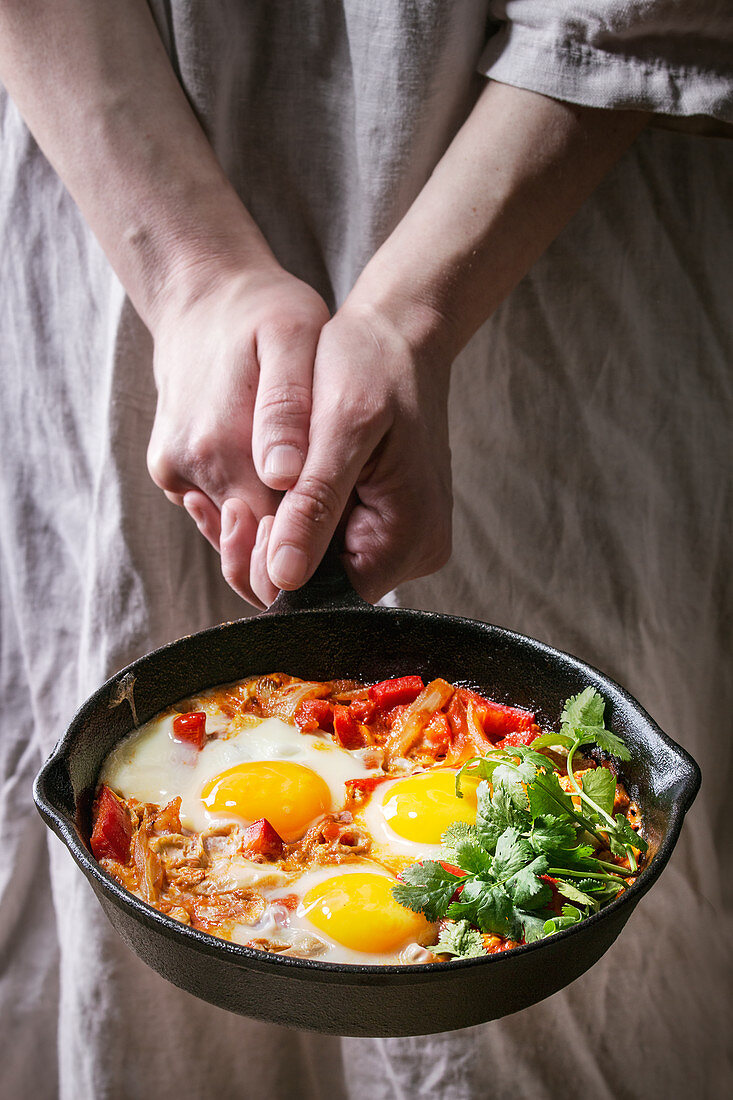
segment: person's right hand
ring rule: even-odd
[[[254,590],[266,603],[279,588],[296,589],[312,575],[337,530],[342,561],[355,589],[373,602],[400,583],[440,569],[450,556],[452,495],[447,406],[451,359],[448,324],[423,303],[412,300],[405,288],[390,295],[388,301],[375,300],[358,284],[321,333],[314,363],[312,411],[308,452],[300,477],[284,495],[273,518],[263,519],[250,580]]]
[[[249,568],[260,519],[276,512],[280,493],[296,484],[306,457],[310,422],[313,363],[320,331],[329,318],[328,308],[317,292],[272,262],[253,271],[230,271],[198,284],[191,293],[170,295],[159,310],[152,326],[158,403],[148,453],[149,474],[174,503],[184,506],[208,541],[222,554],[222,570],[226,579],[249,601],[260,606],[249,581]],[[260,582],[259,587],[272,596],[274,590]]]

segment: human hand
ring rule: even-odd
[[[155,315],[151,328],[154,340],[154,371],[159,394],[148,454],[149,473],[170,499],[186,508],[205,537],[221,554],[223,575],[241,596],[255,604],[260,603],[250,581],[251,558],[260,520],[275,513],[280,493],[296,483],[308,448],[313,362],[320,332],[330,315],[320,295],[271,261],[252,270],[219,273],[204,280],[197,274],[185,294],[171,294]],[[265,584],[261,555],[253,569],[264,604],[273,598],[272,585]]]
[[[386,312],[365,303],[353,294],[321,331],[315,358],[308,453],[300,477],[285,494],[274,517],[264,519],[252,563],[251,585],[262,602],[269,603],[279,588],[296,589],[313,573],[340,521],[344,564],[355,588],[367,598],[374,601],[398,583],[440,569],[450,554],[452,504],[447,419],[447,404],[450,358],[437,341],[410,339],[411,324],[396,324]],[[243,572],[229,579],[239,591],[245,592],[245,578]]]

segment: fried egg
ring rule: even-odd
[[[456,770],[435,768],[379,784],[359,816],[376,844],[375,854],[396,853],[412,860],[424,858],[438,859],[441,849],[441,838],[450,824],[457,821],[474,824],[476,816],[476,781],[466,777],[461,786],[463,797],[459,799],[455,793]]]
[[[275,920],[279,927],[277,937],[296,943],[304,933],[316,938],[323,945],[312,954],[322,960],[369,964],[399,962],[401,952],[413,944],[427,942],[434,938],[432,927],[423,916],[401,906],[393,898],[392,889],[397,879],[376,862],[364,860],[339,866],[324,867],[305,873],[298,881],[299,905],[291,912],[275,912]],[[270,899],[273,908],[278,906],[279,895],[275,894]]]
[[[275,718],[260,720],[250,717],[245,725],[228,736],[210,740],[200,750],[173,737],[174,714],[156,718],[116,748],[109,757],[100,778],[125,798],[163,805],[180,795],[182,799],[180,812],[182,828],[200,832],[222,824],[249,824],[264,817],[287,842],[300,838],[315,819],[344,805],[344,781],[370,774],[359,757],[339,747],[326,733],[302,733],[298,728]],[[210,722],[207,714],[207,731],[230,732],[219,714]]]

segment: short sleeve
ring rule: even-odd
[[[490,13],[501,25],[488,42],[478,66],[488,78],[586,106],[642,110],[673,117],[704,116],[733,124],[733,3],[729,0],[493,0]]]

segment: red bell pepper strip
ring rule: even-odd
[[[395,679],[380,682],[369,687],[368,692],[369,699],[377,705],[383,711],[389,710],[398,705],[405,705],[414,702],[423,690],[424,686],[422,678],[416,674]]]
[[[108,787],[104,784],[97,799],[94,810],[94,825],[90,840],[91,849],[97,860],[108,858],[124,864],[129,858],[131,841],[134,829],[131,818],[127,809]]]
[[[334,713],[333,724],[334,739],[345,749],[355,749],[364,747],[370,743],[367,731],[355,718],[349,707],[335,704],[333,709]]]
[[[175,739],[179,741],[192,744],[198,749],[202,749],[206,738],[205,726],[206,722],[206,712],[189,712],[184,714],[180,714],[173,720],[173,731]]]
[[[539,729],[535,725],[533,713],[520,708],[505,705],[486,698],[468,689],[462,688],[458,693],[466,704],[472,702],[486,737],[494,744],[509,734],[522,733],[532,734],[531,739],[539,733]],[[521,744],[526,744],[530,741],[520,741]]]
[[[245,856],[259,856],[269,860],[276,860],[282,857],[284,850],[284,842],[272,825],[266,819],[262,818],[254,822],[244,831],[242,841],[242,850]]]
[[[508,734],[496,743],[496,747],[504,749],[514,747],[518,745],[530,745],[541,732],[537,725],[533,725],[529,728],[524,730],[518,730]]]
[[[310,732],[320,729],[330,733],[333,729],[333,705],[324,699],[312,699],[302,701],[295,712],[294,721],[305,732]]]

